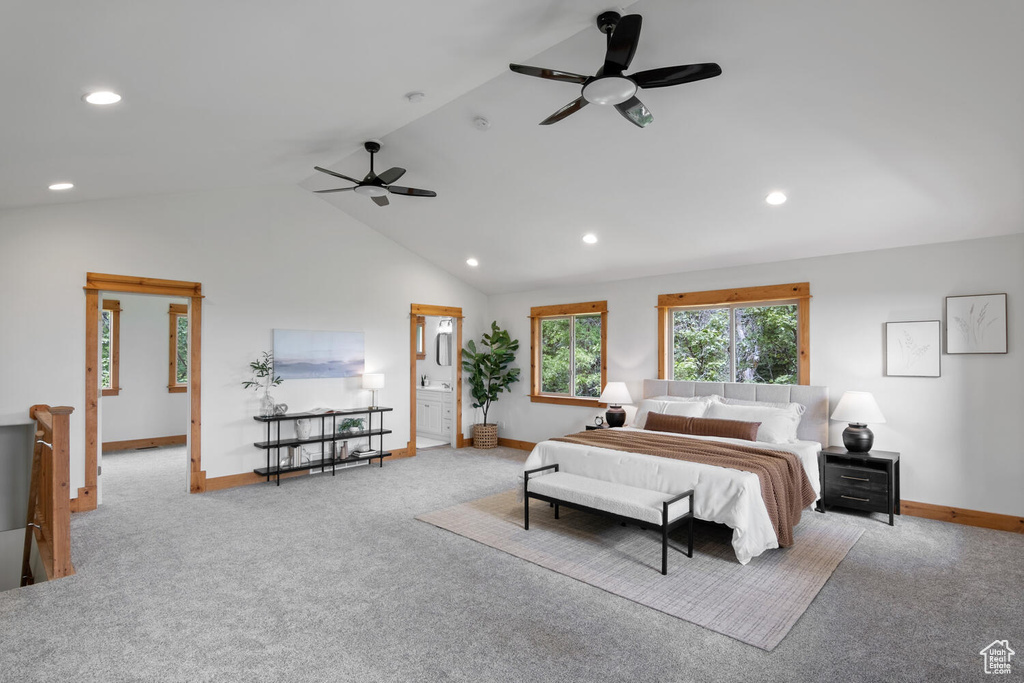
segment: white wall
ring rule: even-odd
[[[657,294],[810,281],[811,291],[811,384],[829,386],[832,407],[846,389],[873,391],[888,423],[873,426],[876,449],[902,452],[902,497],[907,500],[1014,515],[1024,514],[1024,451],[1019,428],[1024,404],[1024,234],[1006,237],[861,253],[612,282],[598,285],[491,296],[487,312],[522,342],[519,363],[526,375],[529,365],[529,310],[530,306],[608,300],[608,380],[626,380],[634,397],[640,396],[641,380],[657,375]],[[883,377],[883,338],[885,321],[944,319],[944,296],[1008,292],[1009,353],[1005,355],[942,355],[941,378]],[[528,376],[509,395],[504,393],[493,409],[504,437],[534,442],[583,428],[599,410],[530,402]],[[831,442],[841,444],[842,424],[832,423]]]
[[[403,448],[408,440],[409,388],[409,307],[412,302],[463,307],[467,335],[478,335],[484,328],[485,296],[298,187],[267,187],[53,206],[0,212],[0,282],[5,292],[0,357],[4,359],[5,383],[0,398],[0,421],[24,418],[31,404],[72,405],[72,491],[84,485],[84,385],[85,273],[89,271],[202,282],[204,296],[202,328],[202,465],[209,478],[245,472],[263,463],[263,454],[251,445],[261,437],[256,421],[257,394],[241,390],[248,363],[262,350],[271,350],[273,328],[356,331],[365,332],[367,372],[385,372],[387,385],[380,393],[380,404],[396,408],[385,424],[395,432],[384,440],[386,448]],[[295,410],[316,405],[355,406],[370,402],[358,379],[289,381],[272,393]],[[471,409],[464,421],[472,424]]]
[[[102,441],[109,442],[179,435],[186,435],[189,425],[189,402],[187,393],[170,393],[167,388],[169,359],[168,355],[169,315],[168,310],[171,303],[188,304],[188,299],[118,293],[112,293],[103,298],[119,300],[122,311],[119,318],[119,394],[101,397],[102,409]]]

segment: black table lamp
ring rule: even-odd
[[[843,443],[849,452],[860,453],[865,453],[870,451],[873,444],[873,434],[866,423],[885,423],[886,421],[871,393],[859,391],[846,391],[843,395],[831,416],[832,420],[850,423],[843,433]]]
[[[602,403],[607,403],[609,407],[606,413],[606,421],[609,427],[621,427],[625,424],[626,414],[624,410],[621,406],[625,403],[632,403],[632,399],[624,382],[609,382],[605,387],[599,399]]]

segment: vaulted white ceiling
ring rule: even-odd
[[[326,2],[60,2],[15,2],[0,24],[0,85],[0,207],[287,182],[313,189],[345,186],[311,170],[315,164],[360,177],[369,163],[361,141],[381,139],[377,170],[399,165],[409,170],[399,184],[437,190],[437,199],[393,197],[387,208],[348,192],[319,197],[486,292],[501,292],[1024,231],[1024,4],[1016,0],[863,0],[853,3],[740,0],[642,0],[628,8],[644,16],[643,34],[631,70],[715,60],[725,73],[717,79],[639,93],[656,120],[639,130],[610,109],[591,106],[550,127],[536,123],[578,96],[578,86],[514,75],[506,65],[517,62],[592,74],[603,61],[604,39],[592,21],[609,4],[585,0]],[[80,102],[86,89],[110,87],[125,95],[124,102],[102,111]],[[46,185],[67,178],[77,183],[71,194],[55,196]],[[763,196],[779,188],[791,197],[784,206],[768,207]],[[428,94],[412,105],[402,95],[418,89]],[[472,125],[479,115],[492,124],[483,132]],[[580,242],[587,231],[599,236],[596,246]],[[464,263],[471,255],[481,262],[475,270]]]

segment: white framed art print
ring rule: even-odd
[[[885,335],[886,353],[885,376],[920,377],[940,377],[941,339],[941,320],[930,321],[914,321],[886,322],[885,327]]]

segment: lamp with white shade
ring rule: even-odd
[[[873,434],[866,423],[886,423],[878,405],[871,393],[860,391],[846,391],[841,398],[831,416],[833,420],[850,423],[843,433],[843,443],[849,452],[862,453],[870,452],[873,443]]]
[[[376,373],[364,373],[362,377],[362,388],[372,390],[372,401],[371,408],[377,408],[377,391],[384,388],[384,374]]]
[[[625,424],[626,414],[621,404],[632,404],[632,399],[624,382],[610,382],[606,384],[599,398],[600,401],[608,404],[608,409],[606,412],[606,421],[609,427],[621,427]]]

